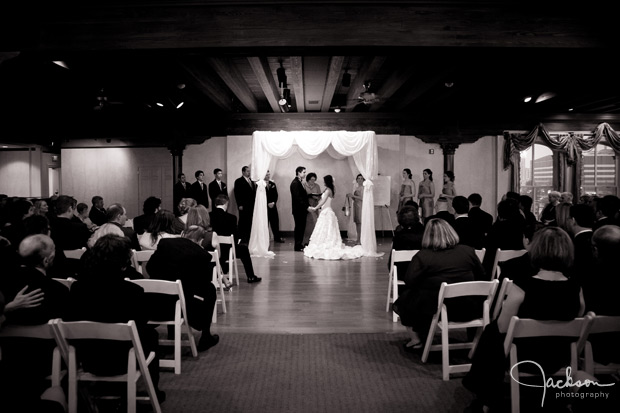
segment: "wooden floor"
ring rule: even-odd
[[[329,261],[306,258],[303,253],[293,251],[292,236],[284,243],[272,244],[270,250],[276,253],[275,259],[252,258],[256,274],[263,278],[262,283],[248,284],[239,260],[240,284],[226,293],[227,313],[223,313],[219,304],[217,323],[212,325],[212,332],[216,334],[230,332],[253,333],[359,333],[404,332],[404,327],[392,321],[392,314],[385,311],[388,283],[388,261],[391,237],[377,239],[377,250],[386,254],[381,258],[365,257],[348,261]]]

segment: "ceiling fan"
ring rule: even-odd
[[[346,101],[349,102],[345,105],[331,106],[333,107],[329,108],[339,113],[342,110],[353,111],[351,110],[362,111],[367,111],[369,106],[380,101],[380,97],[375,93],[370,91],[371,82],[366,80],[362,86],[363,88],[357,98],[349,99]]]

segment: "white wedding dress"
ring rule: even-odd
[[[348,247],[343,244],[336,215],[331,206],[333,198],[327,194],[332,192],[325,189],[321,199],[327,198],[325,202],[322,206],[321,212],[317,220],[316,224],[309,241],[309,245],[304,250],[304,256],[312,258],[330,260],[344,260],[360,258],[365,254],[361,246]]]

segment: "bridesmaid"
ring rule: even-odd
[[[312,172],[307,174],[306,179],[306,183],[304,186],[306,190],[310,207],[315,207],[318,203],[322,195],[320,185],[316,183],[317,177],[315,173]],[[304,234],[303,243],[304,245],[308,245],[310,237],[314,229],[319,213],[319,211],[310,210],[307,215],[306,226]]]
[[[401,187],[398,209],[397,212],[400,211],[407,201],[413,201],[415,194],[415,184],[412,178],[412,174],[410,169],[405,168],[402,173],[403,181]]]
[[[357,233],[357,240],[356,244],[361,245],[361,225],[362,213],[363,191],[363,184],[365,180],[362,174],[358,174],[356,178],[356,185],[353,193],[346,196],[352,200],[353,206],[353,220],[355,224]]]
[[[432,171],[429,169],[423,169],[423,181],[419,185],[418,194],[419,204],[422,210],[422,218],[426,219],[434,214],[434,202],[435,190],[432,175]]]
[[[455,176],[452,171],[446,171],[443,176],[444,185],[443,183],[442,193],[438,199],[436,203],[446,203],[448,207],[442,210],[446,210],[452,214],[454,214],[454,210],[452,206],[452,202],[453,198],[457,195],[454,185]],[[441,211],[442,209],[437,208]]]

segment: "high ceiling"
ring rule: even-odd
[[[165,2],[135,0],[97,5],[57,5],[32,12],[19,5],[0,14],[0,111],[4,120],[0,142],[24,141],[68,146],[77,140],[110,137],[142,145],[200,141],[213,135],[250,134],[254,130],[306,129],[323,130],[353,129],[413,135],[435,142],[464,142],[508,130],[529,130],[541,121],[557,130],[591,130],[600,122],[620,121],[620,80],[614,62],[618,38],[609,24],[612,18],[601,9],[596,12],[556,5],[545,7],[527,2],[491,1],[444,2],[262,1],[205,1]]]

